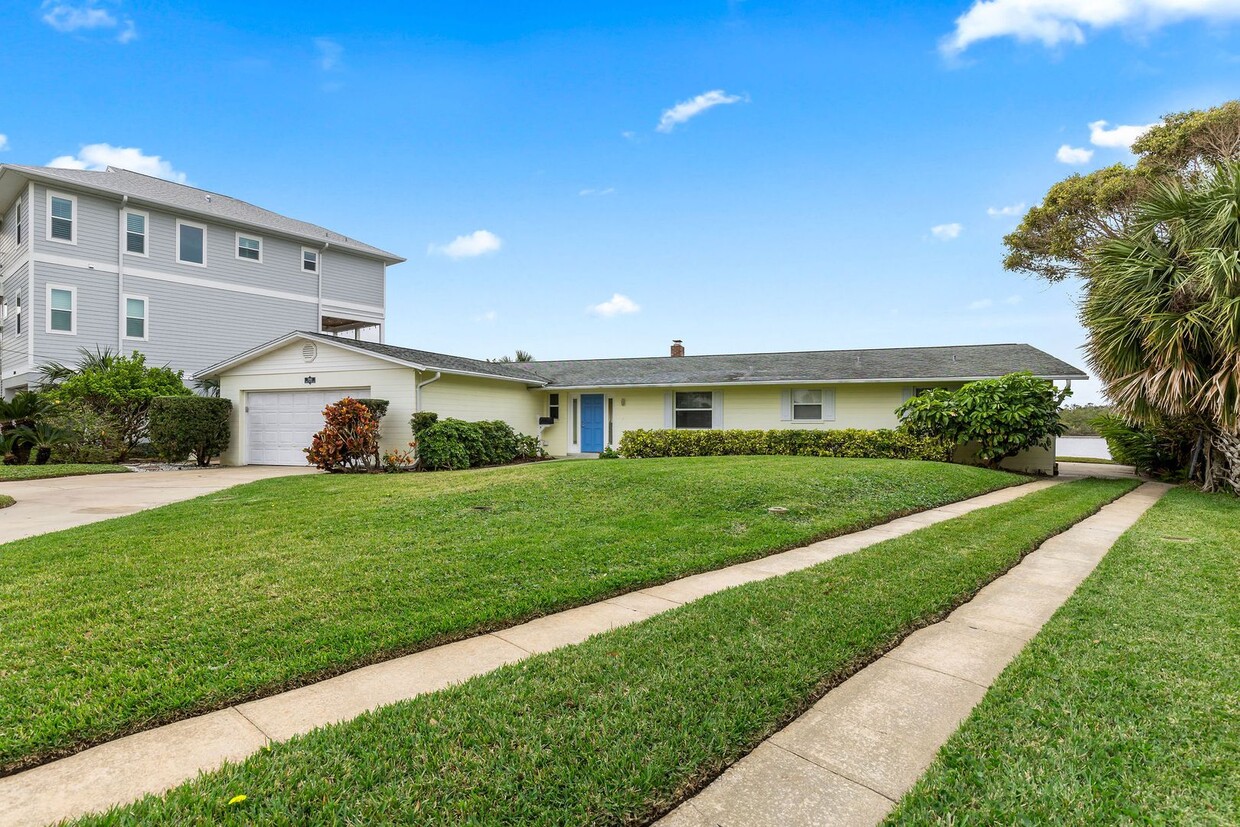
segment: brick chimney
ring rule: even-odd
[[[683,357],[685,354],[685,349],[681,340],[677,339],[672,341],[670,352],[670,357]]]

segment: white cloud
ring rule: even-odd
[[[696,96],[689,100],[681,102],[663,112],[656,130],[663,133],[670,133],[679,125],[716,106],[733,104],[744,100],[740,95],[730,95],[721,90],[712,90]]]
[[[612,187],[606,187],[608,188],[600,189],[588,188],[580,190],[578,194],[582,197],[595,196],[607,196],[615,193],[615,189]]]
[[[1108,128],[1108,122],[1104,120],[1098,120],[1089,124],[1090,132],[1090,142],[1096,146],[1127,149],[1151,128],[1158,125],[1158,122],[1144,125],[1118,125]]]
[[[1078,45],[1085,43],[1086,31],[1122,27],[1150,30],[1192,18],[1215,20],[1240,17],[1240,0],[975,0],[972,6],[955,21],[955,31],[941,42],[940,49],[945,55],[956,56],[975,43],[997,37],[1012,37],[1022,42],[1039,42],[1048,48],[1067,43]]]
[[[494,310],[488,310],[483,313],[475,317],[475,322],[492,323],[498,319],[498,313]]]
[[[170,162],[157,155],[146,155],[141,149],[133,147],[118,147],[105,143],[98,143],[83,146],[77,155],[66,155],[57,157],[48,162],[49,167],[84,170],[105,170],[108,166],[112,166],[184,184],[187,179],[186,173],[175,170]]]
[[[1009,217],[1018,215],[1022,213],[1026,206],[1024,202],[1020,202],[1015,204],[999,207],[987,207],[987,214],[992,217]]]
[[[106,6],[116,6],[120,3],[103,4],[100,0],[85,0],[77,3],[58,0],[44,0],[41,7],[43,12],[42,19],[48,26],[62,33],[75,33],[93,31],[115,31],[117,41],[125,45],[137,38],[136,27],[132,19],[125,15],[118,15]]]
[[[1088,163],[1092,158],[1094,151],[1086,148],[1075,148],[1067,144],[1063,144],[1056,152],[1056,159],[1060,162],[1065,164],[1078,165]]]
[[[621,132],[621,136],[626,140],[633,142],[637,140],[637,136],[636,132],[629,130]]]
[[[502,240],[494,234],[486,230],[478,230],[468,235],[459,236],[449,243],[442,245],[431,244],[428,248],[428,253],[442,255],[454,259],[471,258],[497,252],[502,246]]]
[[[609,317],[619,315],[637,313],[641,307],[628,297],[615,292],[610,299],[601,303],[588,307],[587,312],[600,316]]]
[[[318,55],[317,62],[321,70],[325,72],[331,72],[340,68],[344,50],[340,44],[330,38],[320,37],[313,40]]]
[[[930,230],[931,234],[937,239],[946,241],[953,240],[959,237],[963,229],[963,224],[953,222],[934,226]]]
[[[993,305],[993,301],[989,298],[972,301],[968,306],[968,309],[974,311],[986,309]]]
[[[1023,301],[1023,297],[1019,295],[1014,294],[1004,299],[1004,303],[1010,306],[1014,306],[1019,304]]]
[[[10,147],[8,136],[6,134],[0,133],[0,151],[4,151],[9,149]]]

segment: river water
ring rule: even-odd
[[[1060,457],[1076,457],[1106,459],[1110,459],[1111,455],[1105,440],[1100,437],[1078,436],[1062,436],[1057,439],[1056,454]]]

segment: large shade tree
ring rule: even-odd
[[[1123,232],[1099,242],[1086,256],[1089,278],[1081,318],[1090,333],[1086,356],[1119,412],[1136,423],[1157,421],[1161,417],[1188,417],[1200,430],[1205,448],[1205,488],[1225,488],[1240,494],[1240,163],[1226,163],[1187,177],[1170,177],[1150,185],[1143,198],[1134,205]]]

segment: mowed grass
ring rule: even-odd
[[[935,463],[783,457],[728,457],[611,462],[550,463],[474,472],[387,476],[303,476],[259,482],[144,513],[0,546],[0,624],[0,767],[11,768],[190,714],[251,698],[387,657],[799,544],[1022,481],[1012,474]],[[788,514],[770,515],[769,506],[786,506]]]
[[[958,605],[1040,543],[1135,486],[1131,480],[1081,480],[938,524],[802,571],[720,592],[656,617],[399,704],[308,734],[132,806],[84,821],[91,824],[644,824],[670,809],[807,707],[818,696],[911,631]],[[227,805],[237,795],[247,796],[241,805]]]
[[[887,823],[891,825],[1094,824],[1240,824],[1240,539],[1240,503],[1233,497],[1179,489],[1169,492],[1111,550],[1091,576],[1004,673]]]
[[[103,464],[48,464],[46,465],[0,465],[0,482],[45,479],[72,476],[131,472],[126,466]]]

